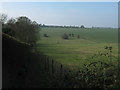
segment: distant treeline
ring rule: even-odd
[[[113,27],[94,27],[96,26],[88,27],[83,26],[85,25],[77,26],[67,26],[65,25],[63,26],[51,25],[39,24],[39,27],[46,27],[51,28],[49,27],[54,28],[89,28],[102,29],[113,29]],[[115,29],[115,28],[114,27],[114,29]],[[116,29],[117,29],[117,28],[116,27]]]
[[[42,24],[44,25],[41,24],[38,26],[43,27],[48,27],[61,28],[85,28],[85,26],[84,25],[78,26],[62,26],[52,25],[48,25]]]

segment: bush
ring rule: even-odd
[[[50,37],[46,34],[42,35],[45,37]]]
[[[61,37],[64,39],[69,39],[69,36],[66,34],[65,34]]]

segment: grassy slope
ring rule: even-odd
[[[48,34],[50,36],[49,38],[41,37],[40,41],[38,41],[38,47],[37,47],[39,50],[52,57],[56,60],[66,65],[71,66],[80,66],[84,64],[85,63],[89,63],[90,61],[85,60],[85,59],[90,57],[95,54],[99,52],[108,52],[104,50],[104,47],[107,45],[111,45],[113,48],[113,55],[117,56],[117,30],[115,29],[82,29],[58,28],[43,28],[41,32],[40,33],[42,37],[44,33]],[[75,35],[75,37],[70,39],[71,40],[64,40],[60,37],[65,33],[69,34],[70,33],[74,33]],[[79,39],[76,38],[78,34],[79,34],[81,38]]]
[[[74,35],[77,36],[79,34],[81,38],[86,39],[92,41],[99,42],[103,42],[101,43],[106,42],[111,43],[115,43],[119,40],[117,40],[118,36],[118,30],[116,29],[102,29],[92,28],[94,29],[89,28],[85,29],[77,28],[42,28],[41,35],[45,33],[46,33],[51,36],[54,37],[60,37],[65,33],[69,34],[70,33],[76,34]]]

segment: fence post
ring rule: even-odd
[[[63,65],[61,63],[60,68],[60,74],[62,77],[63,69],[62,71]]]
[[[49,72],[49,57],[47,57],[47,68]]]
[[[54,60],[52,58],[52,75],[54,72]]]
[[[45,64],[45,71],[46,69],[46,56],[44,56]]]

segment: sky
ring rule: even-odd
[[[41,24],[52,25],[66,25],[79,26],[83,25],[86,27],[93,27],[91,26],[98,27],[118,27],[118,3],[116,2],[6,2],[2,3],[2,13],[6,13],[9,17],[9,18],[14,17],[12,18],[16,18],[20,16],[26,16],[31,19],[31,20],[36,21]]]
[[[0,2],[119,2],[119,0],[0,0]]]

